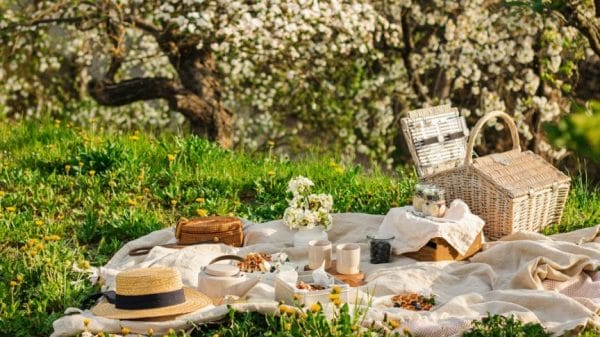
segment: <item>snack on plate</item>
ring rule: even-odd
[[[394,307],[399,307],[407,310],[418,311],[427,311],[431,309],[435,303],[435,299],[433,295],[426,297],[422,295],[415,293],[405,293],[396,295],[391,298],[392,303]]]
[[[325,287],[317,284],[314,284],[306,283],[302,281],[300,281],[297,285],[296,287],[299,289],[311,291],[325,290]]]
[[[238,266],[242,272],[252,273],[255,272],[273,272],[274,267],[270,265],[271,257],[269,254],[263,253],[255,253],[251,252],[246,255],[244,262],[238,262]]]
[[[250,252],[245,257],[245,262],[238,262],[237,266],[241,269],[239,270],[246,273],[274,273],[282,270],[290,265],[288,255],[282,252],[271,254],[256,252]]]

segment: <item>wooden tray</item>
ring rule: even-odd
[[[326,269],[326,272],[330,274],[339,280],[347,284],[352,287],[357,287],[366,284],[364,281],[365,276],[363,272],[359,272],[358,274],[350,274],[352,275],[341,274],[336,271],[336,260],[332,260],[331,267]],[[304,268],[305,271],[312,271],[308,268],[307,264]]]
[[[480,233],[464,255],[459,254],[453,247],[449,245],[447,241],[442,238],[434,238],[427,243],[428,244],[418,251],[404,254],[409,257],[421,261],[435,261],[454,260],[458,261],[465,260],[479,251],[482,246],[482,233]]]

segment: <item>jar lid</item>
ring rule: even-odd
[[[386,233],[375,233],[373,234],[368,234],[367,237],[370,240],[391,240],[395,238],[396,237],[392,234]]]
[[[241,270],[237,267],[230,264],[210,264],[205,267],[205,271],[208,275],[215,276],[233,276],[237,275],[240,271]]]

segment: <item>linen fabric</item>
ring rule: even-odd
[[[369,264],[369,252],[366,234],[377,232],[384,219],[382,215],[346,213],[333,215],[333,228],[327,233],[334,244],[356,242],[361,246],[361,269],[366,275],[367,285],[353,290],[349,297],[355,305],[364,306],[371,295],[372,304],[366,315],[367,322],[383,320],[384,314],[401,322],[400,332],[406,327],[415,336],[460,336],[473,320],[492,314],[513,315],[524,322],[539,322],[556,336],[568,331],[581,329],[588,324],[600,326],[600,320],[597,313],[600,308],[600,276],[597,271],[600,261],[600,226],[549,237],[534,233],[517,233],[500,241],[484,244],[483,251],[475,255],[467,262],[419,262],[403,256],[394,256],[389,264]],[[106,290],[114,289],[114,276],[121,270],[155,265],[175,267],[180,271],[185,286],[196,287],[200,269],[214,258],[225,253],[243,255],[249,252],[286,252],[292,260],[302,266],[307,263],[308,254],[306,249],[292,247],[293,232],[280,220],[259,224],[246,223],[245,247],[236,248],[220,244],[210,244],[191,246],[180,250],[156,247],[146,256],[128,256],[128,250],[137,247],[175,242],[172,229],[160,230],[128,243],[103,267],[97,269],[91,277],[100,279]],[[84,330],[83,318],[90,318],[89,330],[118,334],[123,326],[129,328],[132,334],[145,334],[151,327],[155,335],[165,333],[170,329],[188,329],[193,325],[189,322],[203,323],[222,319],[228,311],[225,305],[210,305],[192,313],[167,321],[121,321],[94,316],[89,310],[69,309],[70,314],[55,321],[53,336],[73,336]],[[273,279],[265,278],[248,293],[246,303],[233,303],[232,308],[240,311],[277,312],[279,304],[274,301]],[[391,297],[402,292],[415,292],[435,296],[436,304],[430,312],[413,312],[391,306]]]
[[[444,238],[459,254],[464,255],[480,233],[484,225],[484,221],[479,217],[471,213],[467,205],[461,200],[453,200],[442,218],[418,216],[412,212],[413,208],[409,206],[394,208],[390,210],[383,220],[379,229],[379,233],[387,233],[392,234],[396,237],[392,242],[393,250],[395,254],[400,255],[409,252],[416,252],[428,243],[432,238]]]

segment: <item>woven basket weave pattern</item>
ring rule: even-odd
[[[212,217],[198,218],[189,220],[185,219],[177,223],[176,236],[179,244],[185,245],[201,243],[222,243],[238,247],[243,246],[243,236],[242,223],[238,218],[232,217],[227,217],[216,216]]]
[[[435,184],[445,189],[447,200],[462,199],[467,203],[473,213],[478,215],[485,221],[484,232],[489,239],[495,240],[518,231],[538,231],[551,224],[559,223],[570,187],[570,179],[539,156],[527,151],[521,153],[517,128],[510,116],[501,112],[493,112],[486,115],[476,124],[471,133],[467,146],[464,164],[458,167],[447,169],[443,168],[435,173],[423,177],[424,181]],[[472,153],[475,140],[487,122],[494,118],[502,118],[508,127],[513,143],[513,149],[503,153],[493,154],[472,160]],[[408,141],[410,147],[414,143]]]

